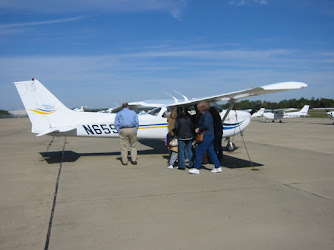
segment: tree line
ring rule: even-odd
[[[279,102],[271,102],[258,100],[254,101],[244,100],[245,101],[236,102],[234,106],[234,109],[243,110],[250,109],[254,110],[258,110],[261,108],[272,109],[295,108],[300,109],[305,105],[310,105],[310,108],[325,108],[334,107],[334,99],[328,99],[324,98],[316,99],[314,97],[309,100],[304,98],[296,99],[283,100]],[[229,105],[228,103],[222,105],[221,104],[222,108],[227,109]]]

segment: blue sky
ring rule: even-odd
[[[61,0],[54,1],[35,0],[1,0],[0,8],[0,109],[19,109],[24,108],[12,82],[37,78],[59,99],[68,107],[88,106],[88,108],[102,108],[114,106],[126,101],[137,101],[149,99],[168,99],[167,92],[178,97],[174,89],[190,98],[215,95],[283,81],[301,81],[310,85],[307,89],[267,95],[255,98],[270,101],[277,101],[293,98],[334,98],[334,0],[211,0],[207,1],[193,0]]]

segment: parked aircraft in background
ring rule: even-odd
[[[334,119],[334,111],[330,111],[333,110],[334,110],[334,108],[314,108],[312,109],[319,110],[325,110],[330,119],[330,120]],[[334,125],[334,122],[333,123]]]
[[[326,109],[327,114],[328,114],[330,119],[334,119],[334,111],[330,111],[330,109]],[[333,109],[334,109],[334,108],[333,107]]]
[[[81,108],[74,108],[71,110],[75,111],[80,112],[85,112],[85,111],[87,108],[87,106],[81,106]]]
[[[294,112],[285,112],[285,111],[281,109],[278,110],[274,110],[274,112],[264,112],[262,115],[263,119],[267,120],[265,121],[267,122],[268,120],[272,120],[273,123],[276,120],[280,120],[281,123],[282,121],[282,119],[290,118],[294,118],[304,116],[308,116],[309,105],[305,105],[300,111]]]
[[[252,118],[259,117],[261,117],[265,110],[265,108],[261,108],[261,109],[251,115]]]
[[[97,111],[97,113],[112,113],[112,112],[114,108],[108,108],[110,109],[102,110]]]
[[[76,112],[69,109],[62,103],[36,79],[28,81],[14,82],[16,87],[27,112],[32,125],[32,132],[39,136],[45,135],[60,136],[106,137],[118,137],[118,133],[114,125],[116,113],[106,113]],[[228,139],[236,134],[241,133],[250,124],[251,116],[248,112],[232,110],[235,102],[240,99],[269,93],[273,93],[282,91],[306,88],[307,84],[299,82],[283,82],[240,91],[208,97],[193,99],[161,106],[156,108],[145,114],[139,116],[139,129],[137,135],[138,139],[165,139],[168,129],[167,116],[170,109],[179,106],[187,108],[193,107],[202,101],[206,101],[210,103],[225,101],[229,101],[230,107],[220,113],[222,120],[223,137]]]

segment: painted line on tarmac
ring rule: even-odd
[[[60,162],[59,170],[56,183],[54,196],[53,201],[53,203],[50,217],[49,221],[49,225],[46,240],[44,250],[48,250],[49,249],[49,245],[51,234],[52,225],[54,216],[57,199],[58,190],[59,186],[59,182],[62,168],[62,165],[64,157],[66,141],[67,137],[65,137],[65,139],[63,147],[62,156]]]

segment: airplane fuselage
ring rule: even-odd
[[[84,119],[76,120],[76,124],[71,124],[77,128],[73,131],[62,133],[58,133],[55,135],[64,136],[62,135],[70,136],[93,137],[118,137],[118,132],[115,127],[114,122],[116,114],[90,113],[83,113],[88,115]],[[139,127],[137,135],[138,139],[164,139],[168,131],[168,125],[167,118],[162,116],[166,110],[162,110],[157,115],[143,114],[138,115],[139,123]],[[249,125],[251,118],[250,114],[248,112],[231,110],[222,127],[223,133],[223,137],[227,138],[241,132]],[[219,115],[223,118],[226,111],[222,111]]]

